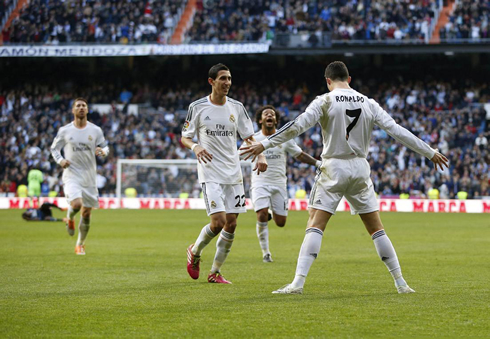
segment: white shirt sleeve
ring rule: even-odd
[[[324,99],[318,96],[315,100],[310,103],[305,112],[301,114],[294,120],[289,122],[280,129],[274,134],[261,142],[265,149],[270,149],[268,148],[274,147],[287,141],[294,138],[312,127],[320,120],[323,115],[322,105],[321,103]]]
[[[108,142],[105,139],[102,129],[99,126],[98,131],[98,135],[96,141],[96,145],[97,147],[101,147],[104,153],[104,157],[107,157],[109,154],[110,150],[108,146]]]
[[[399,142],[405,146],[422,155],[428,158],[428,159],[432,159],[436,151],[433,149],[426,143],[414,135],[409,131],[403,127],[397,124],[393,118],[385,111],[379,106],[379,104],[372,99],[369,100],[373,106],[373,111],[375,115],[374,124],[379,127],[386,131],[389,135]]]
[[[65,146],[65,142],[63,132],[64,131],[60,129],[51,146],[51,153],[55,161],[56,161],[59,165],[63,159],[64,161],[64,157],[61,154],[61,149]]]
[[[188,138],[193,139],[196,133],[198,119],[197,116],[198,115],[195,106],[191,107],[193,108],[189,107],[188,113],[182,130],[182,136]]]
[[[286,152],[291,156],[295,158],[301,154],[302,153],[302,149],[298,146],[294,140],[288,140],[290,141],[286,142],[285,147]]]
[[[253,125],[251,120],[244,106],[241,106],[243,111],[239,112],[238,118],[237,129],[239,134],[242,139],[246,139],[254,135]]]

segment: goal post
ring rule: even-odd
[[[117,159],[116,195],[119,208],[123,207],[123,198],[130,197],[183,198],[201,198],[201,186],[198,181],[197,163],[197,159]],[[241,161],[241,164],[244,181],[244,186],[247,198],[250,184],[251,166],[250,162]]]

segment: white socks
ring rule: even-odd
[[[394,248],[390,240],[386,234],[384,230],[380,230],[372,234],[372,238],[377,252],[379,256],[386,266],[393,278],[395,282],[395,287],[402,286],[406,286],[407,284],[403,278],[402,275],[398,259]]]
[[[296,288],[302,288],[305,282],[306,277],[312,264],[317,257],[320,250],[322,241],[323,233],[320,229],[312,227],[306,230],[304,240],[300,250],[297,265],[295,277],[292,283],[291,282],[291,287]]]
[[[268,226],[268,222],[257,222],[256,225],[257,236],[259,240],[259,242],[262,252],[263,255],[270,254],[269,245],[269,237]]]
[[[222,230],[216,245],[217,250],[215,256],[211,271],[213,273],[219,272],[222,265],[226,259],[230,250],[232,246],[235,234]]]
[[[74,210],[70,204],[68,207],[67,214],[67,218],[71,220],[73,220],[75,216],[79,211],[80,210]]]
[[[210,224],[206,224],[208,225],[204,226],[199,235],[191,251],[194,255],[199,256],[201,255],[202,251],[210,242],[216,235],[211,231]]]
[[[77,242],[77,246],[84,245],[84,243],[90,228],[90,218],[82,218],[84,217],[80,218],[79,231],[78,239]]]

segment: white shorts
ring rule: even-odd
[[[96,187],[86,187],[82,186],[78,183],[74,182],[68,182],[63,185],[65,196],[69,205],[72,201],[78,198],[82,198],[82,207],[97,208],[99,207],[98,195],[98,191]]]
[[[288,196],[285,187],[273,186],[264,186],[251,188],[250,192],[255,211],[270,207],[275,214],[283,216],[288,216]]]
[[[246,209],[245,205],[246,203],[243,184],[220,184],[212,182],[201,183],[207,214],[209,216],[218,212],[235,213],[245,213]]]
[[[310,194],[309,207],[325,211],[334,214],[341,199],[344,195],[350,205],[352,214],[363,214],[378,211],[379,208],[370,174],[370,166],[366,159],[362,158],[346,159],[331,159],[324,160],[321,173],[316,178],[315,183]]]

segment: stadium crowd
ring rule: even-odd
[[[265,41],[272,40],[276,34],[285,33],[311,33],[310,44],[315,45],[320,42],[322,34],[326,32],[331,33],[331,39],[336,40],[422,40],[429,32],[429,27],[435,16],[434,2],[424,1],[388,1],[382,0],[362,1],[352,0],[284,1],[258,1],[253,3],[238,1],[220,1],[214,6],[200,6],[196,14],[193,25],[187,36],[187,41]]]
[[[50,145],[58,129],[72,120],[70,110],[71,100],[76,96],[84,96],[92,103],[114,103],[110,114],[90,113],[89,120],[102,127],[111,147],[111,153],[107,159],[99,160],[97,184],[102,194],[114,194],[116,183],[116,163],[118,158],[171,159],[193,158],[194,154],[180,144],[180,132],[189,102],[208,94],[209,89],[193,83],[187,86],[154,89],[144,86],[126,89],[108,86],[96,85],[83,91],[55,89],[40,85],[0,93],[0,145],[2,149],[0,161],[0,192],[16,192],[17,186],[27,183],[27,174],[30,168],[39,167],[46,176],[41,190],[45,196],[51,191],[62,192],[60,167],[50,157]],[[427,196],[429,188],[438,188],[441,198],[453,198],[460,191],[467,191],[469,197],[490,196],[490,153],[487,148],[490,137],[490,125],[486,118],[486,112],[481,104],[490,102],[490,88],[486,83],[408,82],[400,80],[389,83],[353,81],[352,87],[380,102],[395,119],[433,147],[441,150],[450,160],[450,169],[443,172],[436,172],[428,160],[424,159],[397,143],[382,130],[374,130],[369,159],[376,192],[383,196],[397,196],[405,192],[414,197]],[[292,82],[285,81],[264,86],[248,83],[234,86],[230,96],[243,102],[251,113],[264,104],[273,104],[282,112],[281,126],[304,110],[317,91],[303,85],[299,87]],[[139,194],[175,196],[180,192],[186,192],[193,196],[199,196],[200,187],[196,184],[195,171],[174,168],[132,168],[123,174],[124,187],[135,187]],[[314,169],[288,159],[288,189],[292,198],[299,189],[310,191],[314,176]],[[316,158],[320,158],[322,144],[321,129],[317,126],[295,140],[302,149]],[[137,115],[128,114],[126,105],[117,110],[116,102],[145,104],[151,108]]]
[[[350,0],[288,1],[275,0],[269,1],[244,1],[240,0],[216,1],[198,0],[196,13],[192,27],[186,34],[184,42],[253,41],[269,42],[277,35],[283,33],[310,33],[308,43],[314,47],[322,41],[323,34],[328,33],[332,40],[365,40],[369,41],[384,40],[422,40],[426,37],[437,10],[433,1],[397,1],[375,0],[364,1]],[[187,3],[182,0],[174,1],[164,0],[117,2],[107,0],[93,1],[50,1],[32,0],[10,27],[2,32],[4,43],[41,43],[51,45],[63,43],[142,43],[149,42],[167,44],[179,19],[179,13]],[[490,2],[486,0],[461,0],[450,17],[448,24],[439,30],[442,41],[458,39],[484,39],[489,37],[488,32],[490,12]]]
[[[449,21],[445,26],[440,28],[440,36],[442,41],[450,41],[460,39],[469,39],[477,41],[481,39],[490,39],[490,24],[489,20],[490,16],[490,0],[478,0],[474,1],[470,0],[460,0],[457,4],[453,12],[449,17]]]
[[[113,2],[108,0],[94,1],[63,1],[59,0],[49,1],[33,0],[21,13],[19,18],[13,21],[9,29],[2,32],[4,43],[41,43],[51,45],[62,43],[131,43],[152,42],[167,43],[179,18],[178,14],[185,2],[180,0],[126,1]]]

